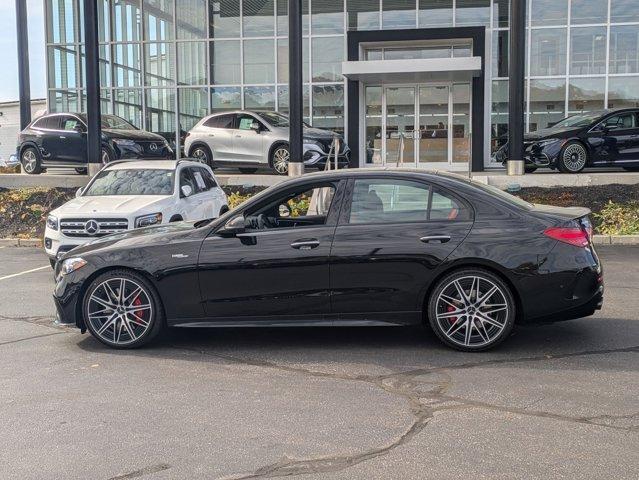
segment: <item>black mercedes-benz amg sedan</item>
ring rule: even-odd
[[[48,167],[74,168],[79,173],[86,173],[87,131],[85,113],[54,113],[38,117],[19,134],[16,156],[20,161],[25,172],[29,174],[39,174]],[[163,159],[173,159],[174,153],[166,140],[159,135],[139,129],[120,117],[113,115],[101,115],[102,139],[101,144],[101,162],[105,164],[116,159],[152,158]]]
[[[451,174],[367,169],[308,174],[268,189],[215,220],[150,227],[104,237],[67,253],[57,264],[54,296],[60,323],[75,325],[111,347],[136,347],[147,343],[168,327],[288,326],[429,325],[444,343],[459,350],[474,351],[487,349],[504,341],[517,323],[564,320],[591,315],[602,306],[604,288],[601,265],[593,247],[587,209],[532,205],[498,190]]]
[[[639,171],[639,109],[622,109],[613,111],[599,111],[574,115],[564,119],[551,127],[526,134],[524,138],[525,160],[526,170],[530,172],[540,167],[548,167],[567,173],[578,173],[586,167],[620,167],[633,171]],[[506,144],[495,153],[495,160],[505,162],[508,156],[508,145]]]

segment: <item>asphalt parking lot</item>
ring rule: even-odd
[[[605,268],[606,291],[604,308],[593,317],[552,325],[520,327],[501,349],[469,355],[444,348],[429,331],[399,328],[289,329],[233,329],[177,331],[159,344],[137,351],[113,351],[76,330],[53,326],[52,274],[45,256],[39,249],[0,247],[0,467],[2,479],[234,479],[297,476],[326,479],[589,478],[639,479],[639,247],[611,247],[598,249]]]

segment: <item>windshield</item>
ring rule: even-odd
[[[601,117],[601,113],[590,113],[580,114],[568,117],[555,124],[552,128],[577,127],[585,127],[590,125],[596,121]]]
[[[274,112],[260,112],[259,115],[263,118],[270,124],[275,127],[289,127],[289,120],[287,116]]]
[[[81,195],[86,196],[123,195],[172,195],[174,187],[174,170],[150,169],[130,169],[126,170],[122,169],[117,170],[106,170],[99,173],[95,179]]]

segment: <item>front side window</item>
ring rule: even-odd
[[[238,115],[237,128],[241,130],[251,130],[254,122],[261,126],[257,119],[251,115],[246,114]]]
[[[122,169],[118,170],[105,170],[99,173],[95,179],[83,193],[83,196],[127,195],[169,195],[173,194],[174,174],[173,170],[155,169]]]
[[[81,125],[80,121],[77,118],[69,116],[66,116],[61,118],[61,127],[63,130],[70,131],[74,131],[78,125]]]
[[[615,115],[606,119],[603,123],[607,128],[630,129],[637,127],[636,117],[636,113],[626,113],[624,114]]]

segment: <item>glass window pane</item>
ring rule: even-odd
[[[313,126],[330,130],[340,133],[344,133],[344,120],[343,116],[344,108],[344,92],[343,85],[313,85],[313,118],[312,122]]]
[[[177,39],[204,39],[207,35],[207,25],[206,16],[207,0],[179,0],[177,3],[178,7],[176,11],[177,35]]]
[[[531,4],[530,24],[534,26],[567,25],[568,11],[568,0],[530,0]]]
[[[639,22],[639,8],[637,8],[637,0],[611,0],[611,8],[610,15],[612,23],[631,22]]]
[[[469,162],[471,157],[470,140],[470,132],[471,128],[470,121],[470,84],[464,84],[455,84],[452,89],[453,111],[453,123],[452,127],[453,131],[453,155],[452,162]]]
[[[240,87],[216,87],[211,89],[211,112],[213,113],[221,111],[230,110],[241,109],[241,91]]]
[[[174,38],[174,21],[173,0],[144,0],[145,34],[145,40],[150,40],[154,41],[163,40],[170,40]]]
[[[470,25],[490,25],[490,0],[457,0],[455,13],[457,26]]]
[[[275,87],[245,87],[244,92],[244,108],[248,110],[254,109],[259,110],[275,110]]]
[[[343,59],[344,51],[344,40],[341,36],[337,37],[313,38],[312,43],[313,58],[312,63],[312,76],[314,82],[341,81],[341,63]]]
[[[114,44],[114,86],[122,87],[141,86],[141,71],[140,48],[140,44]]]
[[[495,153],[500,148],[507,142],[508,128],[508,93],[509,84],[507,80],[492,81],[491,127],[491,153]]]
[[[98,38],[99,42],[103,42],[110,41],[110,21],[109,0],[97,0],[98,26]]]
[[[529,125],[529,131],[534,131],[550,127],[565,117],[565,105],[566,87],[565,80],[561,79],[553,79],[549,80],[530,80],[530,102]]]
[[[324,34],[338,34],[344,32],[344,0],[324,0],[311,3],[311,26],[313,35]]]
[[[239,0],[209,0],[209,36],[213,38],[240,37],[240,4]]]
[[[509,14],[510,0],[492,0],[493,6],[493,27],[509,27]]]
[[[139,0],[128,0],[125,2],[113,2],[113,19],[114,41],[122,42],[129,41],[139,41],[141,37]]]
[[[493,77],[508,77],[508,36],[509,32],[506,30],[502,30],[493,32],[492,74]]]
[[[366,159],[366,164],[381,164],[382,158],[382,87],[378,86],[367,86],[365,89],[365,137]]]
[[[380,0],[347,0],[347,4],[348,26],[349,30],[371,30],[380,28]]]
[[[531,52],[530,75],[539,76],[564,75],[566,68],[566,28],[559,28],[557,29],[536,29],[531,31]]]
[[[605,74],[606,66],[606,27],[584,27],[571,29],[570,73],[572,75]]]
[[[148,43],[144,44],[145,58],[145,85],[150,86],[165,86],[175,84],[175,70],[174,45],[170,43]]]
[[[277,79],[278,83],[287,83],[289,78],[288,63],[288,57],[289,53],[288,46],[288,38],[283,39],[277,39],[277,46],[278,61],[277,70]],[[309,71],[308,67],[309,63],[309,38],[303,38],[303,44],[302,48],[303,52],[303,82],[309,82]]]
[[[216,41],[210,43],[210,49],[209,53],[210,57],[210,82],[214,84],[236,84],[241,82],[240,45],[240,41]]]
[[[173,89],[154,89],[146,89],[146,129],[155,133],[161,134],[170,141],[175,139],[175,93]]]
[[[635,73],[639,72],[639,25],[634,25],[630,26],[612,26],[610,29],[610,62],[609,73],[615,74],[628,73]]]
[[[177,42],[177,49],[178,71],[178,84],[185,85],[201,85],[206,83],[206,42]]]
[[[416,0],[382,0],[382,28],[386,29],[409,28],[416,28]]]
[[[77,112],[81,111],[81,108],[77,91],[75,90],[61,91],[49,90],[48,108],[51,113],[60,112]]]
[[[430,194],[429,186],[418,182],[399,180],[355,180],[349,222],[353,224],[410,222],[428,221],[428,205]]]
[[[271,40],[246,40],[244,43],[244,84],[257,83],[275,83],[274,49],[274,42]]]
[[[288,35],[288,0],[277,0],[277,29],[278,35]],[[302,31],[303,35],[309,35],[309,0],[301,0],[302,20]]]
[[[604,108],[605,78],[581,78],[579,79],[571,79],[569,87],[569,105],[568,103],[569,114],[599,110]]]
[[[608,109],[630,108],[635,108],[639,107],[639,91],[636,87],[639,83],[639,76],[634,77],[613,77],[609,78]]]
[[[208,114],[208,90],[205,88],[187,88],[178,90],[179,100],[179,126],[182,138],[182,132],[188,132],[197,122]]]
[[[419,0],[419,5],[418,22],[420,28],[427,27],[433,27],[452,26],[453,22],[453,0]]]
[[[571,24],[589,24],[606,23],[607,19],[608,9],[607,1],[603,0],[572,0],[571,5]]]
[[[274,0],[242,0],[243,10],[243,35],[247,37],[256,36],[270,36],[274,35],[274,15],[275,9]]]
[[[73,46],[55,46],[53,47],[48,47],[48,84],[49,88],[56,88],[60,89],[75,88],[79,86],[78,77],[77,49]]]
[[[76,27],[80,18],[77,5],[75,0],[51,0],[46,2],[46,14],[49,21],[48,36],[47,41],[51,43],[73,43],[79,41],[79,36]]]
[[[448,162],[449,132],[449,86],[421,86],[419,89],[419,132],[418,136],[419,140],[419,162]],[[392,143],[387,140],[387,148]]]
[[[123,118],[132,124],[139,128],[142,128],[142,93],[140,89],[130,89],[126,90],[122,89],[114,89],[114,114]]]
[[[278,111],[287,115],[289,111],[289,103],[288,86],[278,86]],[[305,85],[303,88],[303,115],[304,121],[310,123],[309,96],[309,86]]]
[[[110,89],[100,89],[100,106],[102,114],[113,114],[112,108],[111,101],[111,93]],[[83,110],[87,110],[84,107]]]

